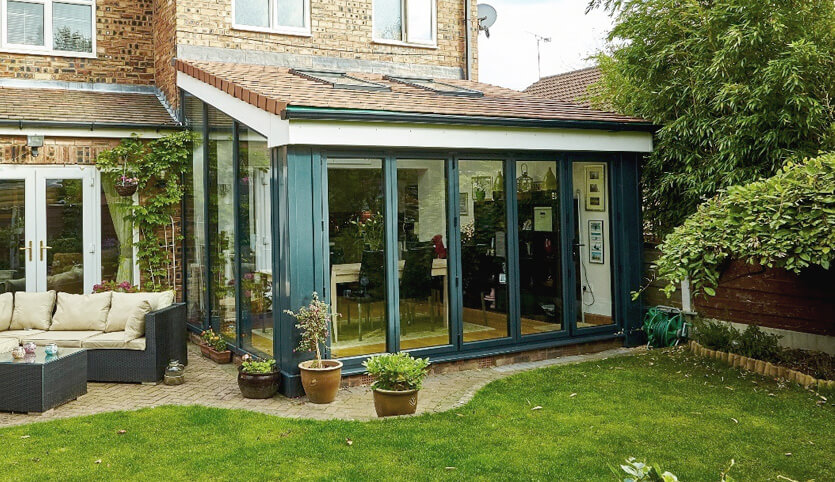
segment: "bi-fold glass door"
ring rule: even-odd
[[[96,173],[92,167],[38,167],[4,166],[0,173],[0,292],[53,290],[74,293],[89,292],[97,281],[98,261],[96,257],[98,244],[95,240],[93,219],[96,193]]]

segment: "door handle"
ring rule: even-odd
[[[43,261],[44,259],[44,254],[45,250],[48,250],[53,248],[50,246],[45,245],[43,241],[41,239],[40,244],[40,260]]]
[[[28,247],[22,247],[18,249],[21,251],[29,250],[28,251],[28,255],[29,261],[32,261],[32,241],[29,241],[28,243]]]

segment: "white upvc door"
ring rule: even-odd
[[[90,293],[100,274],[99,247],[100,231],[96,218],[99,189],[95,168],[81,166],[59,167],[0,166],[0,191],[15,192],[15,196],[0,197],[0,229],[12,228],[12,239],[6,247],[0,240],[0,249],[17,250],[25,255],[23,262],[10,263],[4,254],[0,254],[0,278],[7,277],[12,283],[0,284],[2,291],[16,290],[37,291],[55,290],[71,293]],[[25,218],[22,228],[18,220],[12,221],[10,214],[4,214],[4,204],[21,204],[17,199],[22,184],[24,191]],[[26,268],[12,272],[12,267],[22,265]],[[25,289],[21,279],[21,274],[25,279]]]
[[[36,224],[35,181],[34,170],[15,166],[0,166],[0,292],[26,290],[24,291],[36,291]]]

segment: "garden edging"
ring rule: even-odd
[[[757,373],[764,376],[775,378],[782,378],[808,388],[813,388],[835,390],[835,380],[818,379],[810,375],[805,374],[799,371],[760,360],[747,357],[733,353],[709,349],[699,344],[698,342],[691,340],[689,343],[689,348],[693,353],[722,361],[736,367]]]

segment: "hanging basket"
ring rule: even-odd
[[[137,190],[139,184],[115,184],[115,189],[118,194],[123,197],[129,197],[133,195]]]

